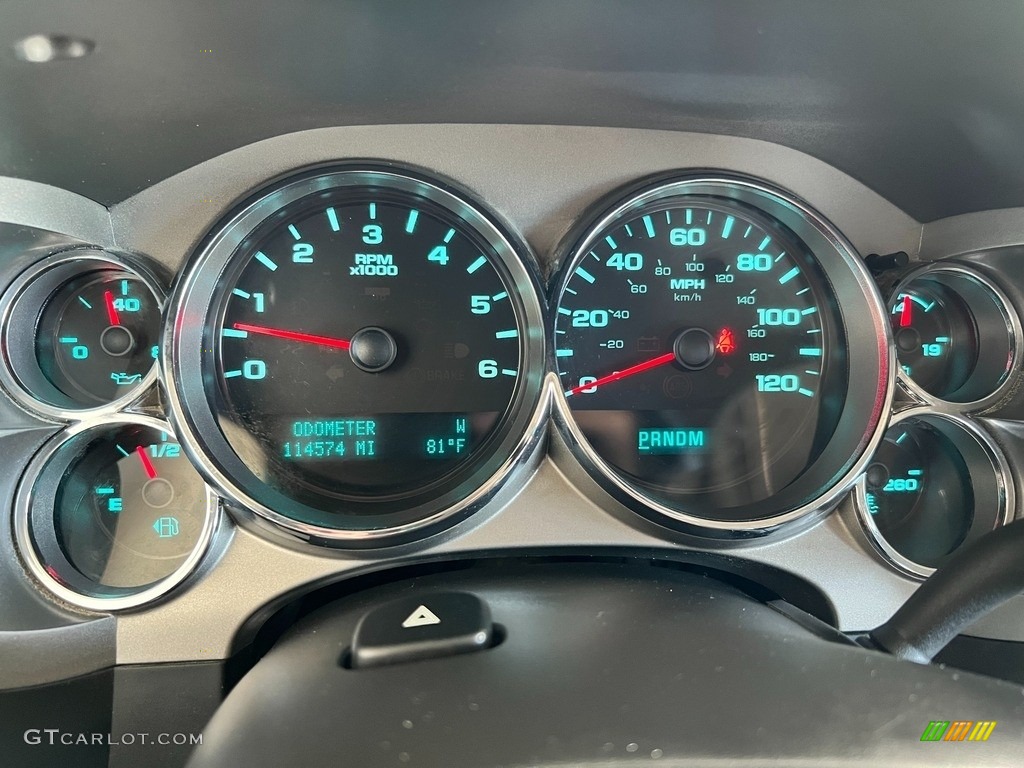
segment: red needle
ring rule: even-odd
[[[147,475],[149,479],[155,479],[157,476],[157,471],[143,446],[137,446],[136,451],[141,460]]]
[[[669,352],[657,357],[602,377],[591,383],[580,384],[566,392],[566,396],[578,394],[584,390],[590,390],[640,373],[669,363],[676,359],[675,352]]]
[[[117,326],[121,325],[118,312],[115,307],[114,301],[114,294],[109,290],[104,293],[104,299],[109,323],[113,326]]]
[[[912,321],[911,314],[912,309],[911,308],[912,302],[910,296],[905,295],[903,299],[903,303],[900,316],[900,327],[909,327]]]
[[[350,340],[341,339],[285,330],[241,323],[235,323],[232,327],[236,330],[306,343],[346,350],[350,348]]]

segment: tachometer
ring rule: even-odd
[[[703,527],[764,527],[816,505],[861,461],[863,445],[874,436],[890,390],[883,309],[858,262],[818,220],[772,192],[749,183],[690,179],[653,188],[623,202],[584,235],[559,281],[554,327],[556,365],[571,429],[588,462],[623,495],[679,521],[698,519]]]
[[[215,463],[217,479],[251,507],[289,525],[310,526],[335,539],[422,525],[440,515],[468,507],[501,468],[513,465],[539,395],[543,354],[539,304],[530,272],[498,228],[468,203],[427,182],[386,172],[344,171],[297,181],[255,203],[228,226],[229,239],[212,243],[188,277],[171,356],[179,367],[197,364],[208,387],[203,393],[182,392],[198,448]],[[188,325],[193,299],[204,320],[202,336]],[[190,374],[183,370],[174,381],[190,381]]]

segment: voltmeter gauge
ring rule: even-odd
[[[914,272],[898,286],[888,305],[903,385],[923,400],[949,402],[964,406],[964,410],[978,410],[994,403],[1011,384],[1011,372],[1017,364],[1017,345],[1019,323],[1005,296],[992,282],[974,270],[956,265],[939,265]]]
[[[985,432],[969,420],[936,414],[925,407],[906,411],[895,418],[858,486],[857,497],[861,519],[878,551],[893,565],[908,574],[925,578],[964,544],[1006,522],[1012,503],[1013,489],[1004,457]]]
[[[102,610],[137,605],[165,592],[189,573],[208,544],[218,504],[165,424],[147,418],[118,416],[110,423],[69,429],[43,450],[30,469],[21,493],[18,523],[20,548],[44,585],[70,602]]]
[[[11,394],[30,409],[53,418],[79,418],[98,411],[111,410],[134,399],[154,379],[160,333],[162,295],[156,281],[143,267],[102,252],[75,250],[44,260],[19,277],[2,299],[4,322],[4,355],[3,378]]]

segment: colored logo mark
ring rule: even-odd
[[[928,741],[932,742],[943,741],[949,742],[976,741],[987,741],[992,734],[998,721],[930,721],[919,740],[923,742]]]
[[[178,535],[180,530],[179,521],[174,517],[167,516],[157,519],[152,526],[159,538],[170,538]]]

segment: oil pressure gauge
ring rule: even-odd
[[[8,391],[25,407],[51,419],[78,418],[124,405],[134,399],[155,377],[162,295],[155,279],[141,266],[99,251],[73,250],[44,260],[19,277],[2,299],[4,351],[1,375]]]

